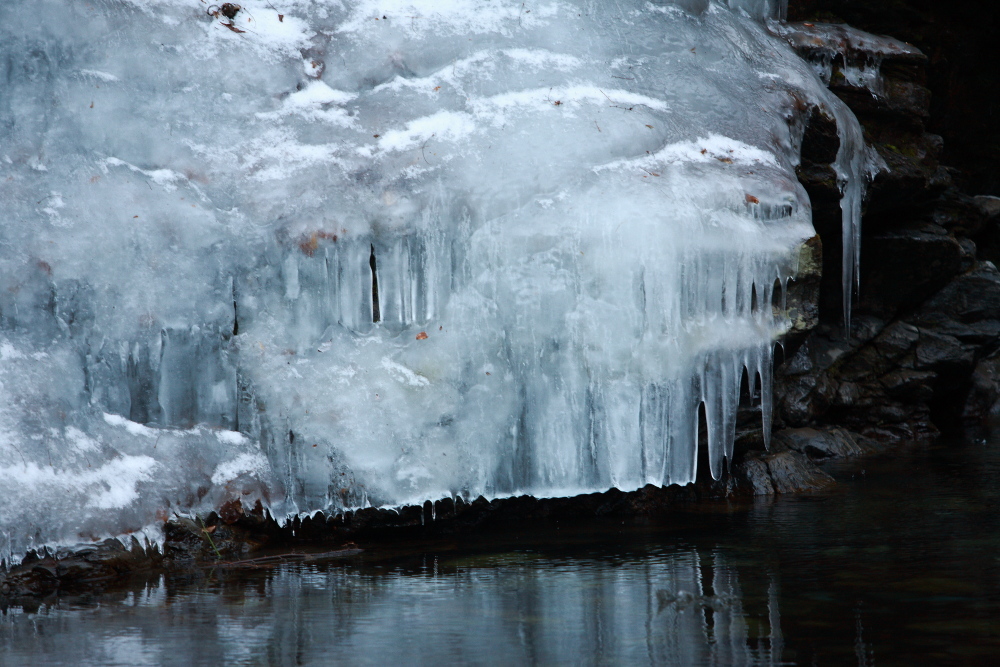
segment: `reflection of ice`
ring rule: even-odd
[[[795,177],[804,107],[822,106],[839,119],[842,151],[836,165],[844,186],[846,281],[852,280],[864,155],[858,123],[765,23],[783,10],[779,0],[582,2],[461,2],[330,3],[296,0],[282,17],[264,1],[248,0],[231,26],[197,0],[129,0],[111,5],[19,0],[2,5],[0,123],[11,133],[0,152],[0,472],[6,480],[45,468],[45,488],[9,482],[0,497],[1,559],[18,557],[25,548],[140,530],[173,511],[204,510],[229,498],[260,499],[280,518],[307,511],[417,502],[449,496],[557,495],[693,481],[699,405],[706,405],[710,468],[717,475],[732,447],[738,391],[743,370],[763,383],[763,429],[768,430],[772,342],[789,323],[768,305],[796,271],[797,246],[812,234],[809,201]],[[133,500],[111,512],[88,502],[93,495]],[[113,461],[132,472],[95,477]],[[244,438],[214,437],[215,430],[238,431]]]
[[[50,610],[29,619],[15,611],[0,624],[0,661],[34,649],[34,639],[18,632],[27,623],[58,627],[63,641],[46,645],[50,656],[100,656],[120,647],[119,630],[143,648],[143,655],[169,656],[177,662],[232,664],[268,655],[271,662],[297,655],[298,664],[327,664],[340,661],[388,664],[404,661],[425,664],[583,664],[773,665],[781,663],[782,639],[775,582],[752,576],[747,598],[766,600],[766,609],[747,608],[739,572],[720,555],[690,551],[621,562],[528,560],[509,557],[486,560],[470,566],[429,560],[421,573],[367,575],[351,568],[282,570],[258,582],[232,583],[217,595],[175,589],[165,598],[162,585],[127,598],[127,607],[77,611]],[[746,619],[756,619],[753,635]]]

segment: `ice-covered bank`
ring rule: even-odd
[[[692,481],[695,471],[699,405],[704,403],[713,473],[731,449],[740,376],[761,377],[766,431],[772,346],[786,326],[779,304],[802,241],[812,235],[809,201],[794,175],[805,115],[817,104],[839,120],[841,146],[836,165],[845,195],[845,256],[854,259],[865,156],[858,124],[806,63],[768,29],[781,8],[759,0],[648,2],[436,0],[272,0],[210,6],[201,0],[28,0],[3,3],[0,17],[0,557],[15,557],[34,544],[71,542],[144,529],[172,513],[216,506],[233,497],[263,502],[278,516],[321,509],[410,503],[446,496],[551,495]],[[845,262],[845,281],[852,282],[857,269]]]

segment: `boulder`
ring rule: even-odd
[[[1000,418],[1000,351],[996,351],[987,357],[980,360],[976,365],[971,377],[971,386],[963,410],[963,418],[968,425],[981,425],[988,421]]]
[[[863,446],[858,441],[861,437],[852,435],[849,431],[839,428],[819,429],[807,428],[787,429],[775,434],[774,439],[789,449],[806,455],[813,459],[848,458],[860,456],[871,452],[874,448],[870,445]]]

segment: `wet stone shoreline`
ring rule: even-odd
[[[259,505],[247,511],[236,499],[206,517],[191,518],[176,516],[163,524],[164,546],[144,545],[134,538],[126,546],[116,539],[52,551],[31,552],[17,565],[0,573],[0,604],[20,604],[34,600],[99,591],[136,578],[192,572],[208,567],[237,570],[298,562],[347,558],[369,549],[447,539],[472,539],[494,531],[529,526],[534,530],[560,526],[615,525],[653,520],[669,522],[671,514],[710,501],[751,502],[755,496],[820,491],[835,485],[833,478],[819,467],[817,462],[875,453],[886,449],[871,441],[857,440],[844,430],[799,429],[776,433],[769,452],[747,450],[720,480],[702,479],[694,485],[644,488],[630,492],[615,490],[566,498],[538,498],[523,496],[490,500],[480,497],[468,503],[459,496],[397,509],[369,508],[334,516],[318,513],[281,524]]]

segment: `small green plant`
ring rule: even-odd
[[[212,539],[210,532],[206,527],[203,520],[202,521],[201,517],[198,518],[203,534],[208,541],[210,545],[215,552],[216,556],[221,560],[221,554],[217,547]]]

